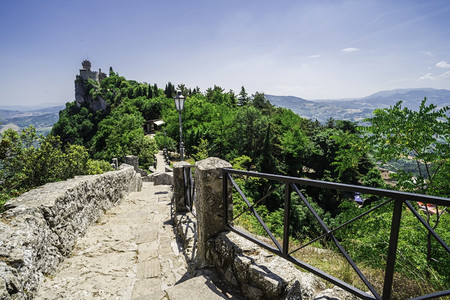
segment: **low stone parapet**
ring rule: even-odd
[[[299,270],[292,263],[263,249],[255,244],[233,232],[227,231],[209,239],[206,245],[206,256],[210,266],[217,270],[225,280],[243,295],[246,299],[287,299],[291,300],[298,299],[329,299],[354,300],[358,298],[336,286],[327,289],[324,281],[313,274]],[[174,219],[177,231],[183,241],[184,249],[190,272],[195,274],[202,270],[196,270],[199,266],[197,252],[197,236],[196,231],[197,223],[190,213],[178,213]]]
[[[98,175],[80,176],[66,181],[50,183],[25,193],[18,197],[10,200],[4,206],[6,211],[0,214],[0,299],[28,299],[32,297],[43,278],[55,271],[60,262],[71,253],[78,237],[83,235],[90,224],[96,221],[103,212],[115,205],[129,192],[142,190],[142,182],[140,174],[136,173],[131,165],[122,165],[119,170]]]
[[[295,267],[292,263],[263,249],[257,245],[232,232],[224,232],[208,241],[208,253],[209,261],[214,262],[217,270],[224,276],[227,281],[238,289],[249,299],[351,299],[355,300],[359,298],[348,293],[336,286],[331,289],[326,289],[326,285],[324,281],[318,277],[310,273],[304,272]]]

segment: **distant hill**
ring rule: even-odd
[[[372,115],[373,110],[377,108],[387,108],[395,104],[400,100],[404,100],[402,106],[417,110],[422,100],[426,97],[428,103],[432,103],[440,107],[450,105],[450,90],[440,89],[422,88],[424,89],[399,89],[387,91],[382,91],[363,98],[351,99],[346,99],[308,100],[292,96],[281,96],[265,95],[268,100],[274,105],[291,109],[300,116],[311,119],[316,119],[323,123],[330,118],[355,121],[359,121]]]
[[[29,107],[20,107],[19,110],[14,110],[0,109],[0,133],[9,128],[12,128],[16,130],[19,130],[32,125],[36,128],[39,133],[45,134],[49,132],[53,126],[57,121],[59,117],[59,111],[65,107],[62,105],[60,106],[56,106],[31,110],[29,110]]]

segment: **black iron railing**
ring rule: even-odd
[[[225,168],[223,178],[223,194],[224,208],[228,208],[228,185],[230,184],[245,202],[248,208],[230,220],[227,209],[224,210],[226,225],[229,229],[275,254],[280,256],[300,267],[330,282],[363,299],[391,299],[394,271],[403,205],[407,206],[420,222],[434,237],[446,251],[449,256],[450,248],[435,232],[409,202],[414,201],[450,207],[450,199],[431,196],[352,185],[312,180],[262,173],[250,172]],[[393,201],[393,212],[382,295],[381,296],[356,265],[334,234],[338,230]],[[333,229],[328,227],[296,185],[344,191],[353,193],[357,192],[385,197],[388,199],[357,217]],[[231,175],[242,177],[256,177],[278,182],[285,187],[284,198],[284,217],[282,246],[276,239],[254,208],[269,195],[266,195],[252,205]],[[297,251],[324,237],[330,239],[336,246],[371,293],[371,295],[331,275],[292,256]],[[323,235],[296,249],[289,249],[289,222],[291,206],[291,196],[293,192],[299,196],[302,202],[320,224],[324,231]],[[240,217],[245,211],[252,212],[266,232],[275,246],[272,246],[233,226],[233,221]],[[432,294],[424,295],[414,299],[430,299],[450,295],[450,289]]]
[[[168,152],[167,148],[163,148],[163,155],[165,163],[168,165],[170,164],[170,161]]]
[[[193,164],[189,166],[183,166],[183,174],[184,186],[185,198],[184,196],[185,204],[186,208],[196,217],[194,202],[195,200],[195,184],[193,176],[192,171],[194,168]]]

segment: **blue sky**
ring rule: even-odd
[[[190,87],[199,86],[202,91],[215,84],[238,92],[243,85],[249,93],[260,92],[278,95],[292,95],[308,99],[364,97],[381,90],[426,87],[450,89],[450,1],[444,0],[373,1],[369,0],[335,1],[330,0],[292,1],[199,0],[195,1],[118,1],[114,0],[44,1],[23,0],[19,1],[0,1],[0,105],[30,105],[44,103],[61,104],[74,100],[74,81],[83,59],[89,58],[94,69],[100,68],[107,72],[110,66],[121,75],[140,82],[156,83],[162,88],[169,81],[175,84],[183,83]]]

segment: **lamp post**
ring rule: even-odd
[[[182,139],[182,126],[181,113],[184,107],[184,104],[185,98],[182,94],[180,90],[178,90],[176,95],[174,98],[176,108],[179,113],[179,119],[180,139],[180,161],[183,161],[184,159],[184,149]]]

